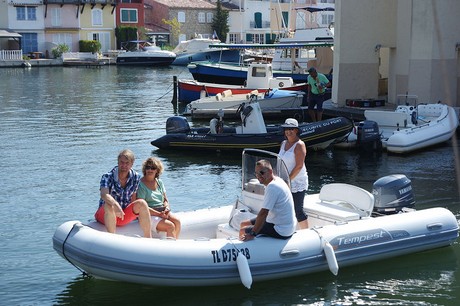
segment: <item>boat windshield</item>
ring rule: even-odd
[[[285,164],[279,156],[275,153],[257,149],[245,149],[242,154],[242,186],[245,186],[245,184],[252,180],[257,179],[255,175],[255,165],[257,161],[263,159],[268,160],[271,164],[275,175],[282,178],[290,187],[289,173]]]

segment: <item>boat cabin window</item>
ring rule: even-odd
[[[266,75],[266,71],[265,67],[252,67],[252,76],[255,77],[265,77]]]

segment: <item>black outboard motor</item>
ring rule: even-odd
[[[415,208],[415,199],[412,191],[411,180],[404,175],[400,174],[396,174],[383,177],[374,182],[372,192],[375,198],[374,207],[374,213],[383,214],[392,214],[400,212],[404,208],[408,208],[412,209]]]
[[[167,134],[186,133],[190,131],[190,127],[188,122],[186,118],[182,116],[171,116],[173,117],[168,118],[166,122],[166,132]]]
[[[379,131],[378,124],[374,121],[368,120],[359,123],[358,127],[357,138],[357,146],[358,150],[366,152],[376,151],[380,151],[382,148],[382,144]]]

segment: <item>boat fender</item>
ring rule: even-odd
[[[323,245],[323,249],[326,256],[327,261],[330,271],[335,275],[337,275],[339,269],[336,257],[333,248],[329,242],[328,241],[324,241]]]
[[[250,289],[252,284],[252,277],[247,258],[246,257],[242,252],[239,252],[237,256],[237,265],[240,277],[242,283],[246,288]]]

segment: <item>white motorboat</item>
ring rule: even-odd
[[[304,93],[300,91],[294,91],[274,89],[268,90],[260,94],[257,89],[245,94],[233,94],[232,90],[228,89],[214,96],[204,97],[187,104],[183,115],[190,115],[194,118],[213,118],[222,109],[227,115],[236,114],[238,109],[242,103],[247,103],[251,101],[256,101],[258,102],[263,113],[272,111],[299,109],[302,105],[303,97]]]
[[[171,64],[176,58],[176,54],[170,51],[164,50],[157,46],[153,44],[146,41],[137,40],[139,41],[131,41],[127,43],[136,46],[134,50],[128,49],[128,51],[126,52],[119,53],[116,60],[117,65],[129,65],[152,66],[167,66]]]
[[[53,236],[53,247],[57,253],[83,272],[97,278],[161,286],[211,286],[243,283],[248,289],[256,281],[269,280],[328,270],[335,274],[343,267],[451,245],[458,237],[458,223],[455,217],[449,210],[442,208],[432,208],[419,211],[414,210],[414,200],[410,180],[402,175],[392,175],[376,180],[372,193],[353,185],[336,183],[324,185],[319,194],[306,196],[305,209],[309,216],[310,228],[297,231],[290,239],[284,240],[261,236],[246,242],[238,240],[238,226],[241,220],[253,216],[260,209],[265,188],[254,178],[255,162],[261,158],[270,160],[277,175],[288,181],[289,177],[285,166],[276,154],[247,148],[243,154],[242,195],[233,205],[176,213],[182,221],[181,237],[177,240],[165,239],[155,233],[156,238],[143,238],[139,225],[136,221],[126,226],[117,228],[117,234],[107,233],[104,226],[96,222],[83,223],[78,221],[68,221],[58,227]]]
[[[366,120],[360,123],[347,137],[346,141],[335,144],[339,147],[358,147],[364,150],[374,150],[382,148],[393,153],[408,153],[448,141],[452,138],[459,124],[458,115],[453,107],[441,103],[431,104],[419,104],[415,102],[413,105],[407,103],[402,105],[398,105],[395,111],[371,110],[365,110],[364,115]],[[417,96],[408,97],[416,102]]]
[[[194,61],[213,61],[234,62],[238,62],[240,58],[239,50],[227,49],[229,48],[216,49],[212,49],[208,46],[212,44],[217,45],[221,43],[220,39],[208,38],[204,38],[200,35],[196,35],[198,36],[188,40],[180,42],[172,51],[176,54],[176,58],[172,64],[175,65],[186,65]]]
[[[306,82],[309,68],[314,67],[320,72],[329,76],[333,67],[333,34],[330,28],[311,28],[307,29],[297,29],[292,37],[281,38],[279,43],[271,44],[227,44],[211,45],[210,48],[220,48],[224,47],[232,49],[247,50],[274,50],[274,55],[271,61],[273,69],[273,75],[276,77],[291,77],[295,83],[302,83]],[[187,67],[195,80],[202,82],[241,85],[245,84],[248,67],[242,63],[238,65],[234,63],[216,62],[203,61],[190,63]]]

